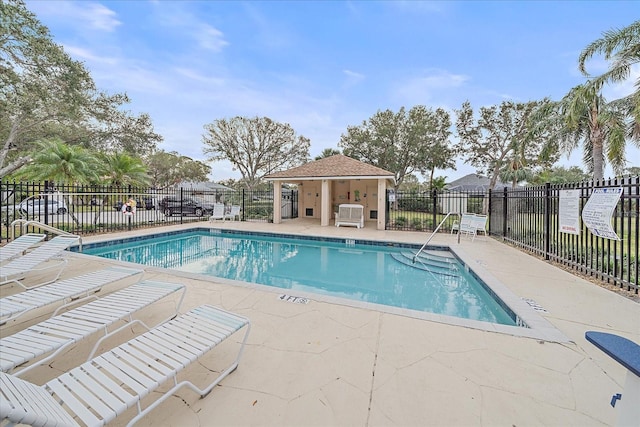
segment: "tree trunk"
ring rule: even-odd
[[[603,137],[601,129],[596,129],[591,133],[592,150],[593,172],[593,177],[594,181],[603,181],[603,171],[604,167],[603,162]]]
[[[26,157],[21,157],[16,160],[0,170],[0,179],[7,175],[19,169],[26,164],[31,163],[31,156],[24,156]]]
[[[590,139],[592,152],[593,174],[594,183],[596,181],[600,182],[603,178],[603,148],[604,136],[602,128],[598,124],[598,112],[599,112],[597,100],[595,98],[590,110],[590,127],[591,125]]]
[[[9,132],[8,136],[4,143],[3,147],[0,151],[0,167],[5,168],[4,166],[10,149],[13,144],[14,144],[18,134],[18,126],[19,122],[16,118],[12,123]]]

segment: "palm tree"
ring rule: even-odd
[[[531,170],[527,165],[523,158],[516,152],[513,152],[511,157],[507,161],[507,163],[503,169],[499,172],[499,177],[502,182],[511,182],[511,187],[516,188],[519,182],[530,180],[533,175]]]
[[[49,181],[56,184],[61,182],[79,184],[85,184],[97,179],[97,165],[94,156],[81,146],[69,145],[58,139],[37,141],[36,150],[31,156],[32,162],[19,171],[19,176],[31,180]],[[71,208],[68,213],[78,226],[79,222],[75,215],[73,207],[73,198],[69,196],[67,203]]]
[[[314,160],[318,160],[335,155],[341,154],[342,153],[338,150],[333,148],[325,148],[321,153],[321,154],[315,157]]]
[[[145,186],[149,185],[150,179],[146,167],[140,158],[134,157],[124,153],[116,153],[114,154],[105,154],[101,156],[103,167],[101,175],[101,180],[108,185],[119,186],[124,185],[141,186]]]
[[[532,169],[531,165],[540,162],[538,151],[539,147],[535,139],[531,138],[528,133],[523,134],[519,133],[511,140],[510,149],[503,162],[502,166],[499,170],[499,177],[501,182],[511,182],[512,188],[516,188],[519,182],[525,181],[531,179],[532,175]],[[529,120],[526,120],[525,126],[529,127]]]
[[[117,153],[113,154],[100,154],[101,166],[100,174],[101,180],[105,185],[118,186],[128,185],[137,187],[148,186],[152,179],[147,172],[147,168],[140,158],[134,157],[124,153]],[[109,206],[109,194],[105,194],[102,202],[100,206]],[[94,217],[94,223],[98,222],[101,214],[102,208],[98,208]]]
[[[610,163],[616,174],[621,174],[625,166],[625,141],[626,113],[618,103],[608,103],[597,88],[588,82],[574,88],[558,102],[551,102],[547,104],[532,118],[534,122],[542,118],[541,122],[537,123],[534,132],[539,132],[542,126],[552,130],[557,138],[548,138],[542,150],[542,154],[557,151],[569,153],[581,144],[583,148],[583,160],[592,174],[595,181],[602,181],[605,159]]]
[[[19,172],[18,176],[31,180],[35,180],[56,182],[77,183],[82,184],[90,182],[97,178],[96,169],[96,161],[89,151],[80,146],[74,145],[69,145],[58,139],[37,141],[35,144],[37,148],[31,156],[32,161]]]
[[[629,79],[632,65],[640,63],[640,21],[636,21],[625,28],[606,31],[601,38],[588,45],[581,53],[579,57],[579,69],[584,75],[589,76],[585,66],[586,61],[596,54],[602,54],[605,60],[610,61],[609,68],[605,73],[592,79],[591,84],[598,90],[606,83],[616,83]],[[635,82],[635,92],[629,96],[630,100],[630,108],[629,112],[632,118],[629,134],[635,141],[640,141],[640,77]]]

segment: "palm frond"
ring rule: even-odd
[[[581,72],[585,75],[589,75],[585,67],[586,61],[597,54],[602,54],[607,61],[615,55],[618,50],[627,49],[628,46],[637,45],[640,40],[640,20],[624,28],[605,31],[600,39],[596,40],[588,45],[580,54],[578,60],[578,65]]]

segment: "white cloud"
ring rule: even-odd
[[[220,52],[223,48],[229,44],[224,38],[223,33],[217,29],[211,26],[206,24],[201,24],[197,30],[192,32],[192,36],[196,39],[201,47],[205,49],[210,50],[214,52]]]
[[[228,81],[223,78],[215,76],[206,76],[193,69],[181,67],[178,67],[174,69],[176,73],[190,80],[198,82],[205,84],[210,85],[221,87]]]
[[[411,105],[416,104],[424,104],[432,99],[435,94],[447,90],[455,89],[464,86],[466,82],[470,80],[469,76],[461,74],[456,74],[443,70],[428,70],[422,75],[410,78],[400,84],[396,85],[394,92],[396,97]]]
[[[363,80],[365,77],[365,75],[346,69],[342,71],[344,72],[343,73],[352,80],[357,81]]]
[[[514,96],[508,93],[504,93],[496,91],[489,90],[485,92],[486,94],[491,96],[492,97],[496,97],[503,100],[508,101],[522,102],[523,101],[519,98]],[[488,105],[492,105],[494,104],[490,104]]]
[[[161,2],[153,2],[154,21],[169,31],[174,31],[195,41],[198,47],[217,53],[223,50],[229,43],[225,38],[224,34],[221,30],[206,22],[190,10],[190,2]]]
[[[98,63],[107,64],[110,66],[117,65],[119,61],[117,58],[112,57],[100,56],[94,53],[88,49],[75,46],[64,45],[64,50],[71,56],[76,60],[85,61],[90,61],[94,63]]]
[[[91,2],[63,1],[52,2],[40,1],[29,1],[28,5],[29,9],[39,15],[44,14],[51,18],[73,21],[76,26],[102,31],[110,32],[123,23],[117,19],[117,15],[114,11],[99,3]]]
[[[351,88],[359,84],[365,80],[366,76],[363,74],[359,73],[346,69],[342,71],[346,78],[342,88],[344,90]]]
[[[107,31],[113,31],[118,26],[122,23],[116,18],[116,14],[115,12],[100,4],[88,4],[86,9],[84,10],[83,15],[92,28]]]

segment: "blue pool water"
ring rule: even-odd
[[[255,233],[247,234],[235,234],[222,230],[199,229],[195,231],[163,234],[149,237],[122,240],[84,246],[83,253],[124,261],[288,289],[309,292],[415,310],[508,325],[516,325],[516,315],[448,251],[442,251],[441,255],[431,250],[414,264],[411,256],[418,250],[411,245],[385,244],[378,242],[344,241],[346,239],[304,239]]]

